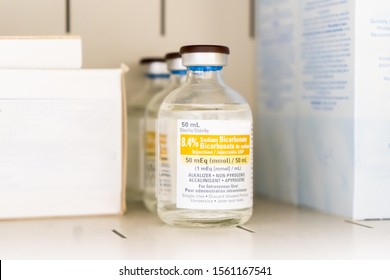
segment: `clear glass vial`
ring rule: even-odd
[[[133,95],[128,101],[127,114],[128,141],[127,150],[127,171],[126,194],[126,201],[142,201],[143,183],[143,153],[144,117],[145,109],[147,104],[153,96],[167,86],[169,79],[169,74],[166,63],[164,58],[144,58],[139,61],[145,77],[144,87],[141,90]]]
[[[187,69],[182,64],[181,54],[177,51],[172,53],[168,53],[165,57],[168,68],[170,72],[170,82],[168,86],[152,98],[148,104],[145,111],[145,126],[146,124],[145,143],[144,180],[145,184],[144,185],[143,200],[146,207],[152,212],[156,212],[156,206],[157,202],[156,195],[156,167],[157,163],[156,152],[157,148],[156,147],[157,143],[156,139],[157,127],[157,115],[161,104],[167,95],[184,84],[186,80]]]
[[[252,114],[249,106],[243,97],[225,84],[222,78],[222,69],[227,63],[229,48],[224,46],[208,45],[183,46],[179,51],[182,55],[183,65],[188,68],[187,83],[174,91],[165,98],[158,113],[158,173],[159,177],[157,211],[160,218],[167,224],[188,227],[228,227],[240,225],[248,221],[252,215],[253,195],[253,158],[252,143],[253,127]]]

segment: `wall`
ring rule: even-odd
[[[228,45],[231,50],[229,65],[224,72],[226,82],[245,96],[250,104],[254,104],[255,83],[254,78],[254,39],[249,36],[250,30],[250,13],[251,1],[235,0],[118,0],[82,0],[70,1],[70,34],[81,35],[83,39],[84,67],[117,67],[122,61],[132,68],[127,77],[127,86],[129,95],[140,88],[138,62],[141,56],[162,56],[168,52],[177,51],[181,45],[202,43]],[[0,0],[0,35],[57,35],[66,34],[66,0],[36,0],[32,1],[16,0]],[[165,11],[162,18],[161,10]]]

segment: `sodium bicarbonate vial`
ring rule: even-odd
[[[158,189],[157,210],[159,216],[166,224],[189,227],[224,227],[240,225],[248,221],[252,214],[253,196],[253,123],[251,109],[243,97],[237,92],[224,83],[222,76],[223,67],[227,65],[229,48],[224,46],[210,45],[194,45],[181,47],[180,52],[182,56],[183,65],[187,67],[187,81],[185,85],[174,91],[166,97],[161,105],[158,115]]]

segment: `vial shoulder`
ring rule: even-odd
[[[165,97],[169,94],[169,91],[164,90],[156,94],[151,98],[147,104],[146,109],[148,111],[153,111],[160,106]]]
[[[190,119],[225,120],[242,120],[249,121],[253,122],[253,117],[251,109],[248,103],[244,103],[239,104],[237,103],[224,103],[216,104],[210,103],[206,104],[192,103],[191,104],[167,103],[164,101],[161,105],[157,114],[159,119]]]
[[[153,96],[151,92],[141,91],[139,91],[129,96],[128,101],[128,107],[141,107],[145,108],[148,103],[152,97]]]
[[[159,92],[154,95],[147,104],[146,108],[145,110],[147,114],[149,114],[153,115],[158,112],[160,106],[163,102],[166,97],[173,91],[179,87],[176,85],[171,85]]]
[[[187,84],[173,91],[164,99],[164,103],[169,104],[247,104],[247,102],[243,96],[239,93],[230,87],[223,84]]]

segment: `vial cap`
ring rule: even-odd
[[[180,52],[182,54],[183,64],[185,66],[223,66],[227,65],[227,57],[230,52],[228,47],[219,45],[189,45],[181,47]]]
[[[155,62],[165,62],[165,59],[161,57],[147,57],[140,59],[139,64],[149,64]]]
[[[145,57],[140,60],[140,63],[144,74],[160,75],[161,74],[166,75],[164,74],[169,74],[168,68],[164,58],[158,57]]]
[[[174,52],[170,53],[167,53],[165,57],[168,67],[168,68],[170,71],[179,70],[186,70],[186,66],[185,68],[182,63],[182,58],[180,53],[178,52]]]
[[[178,52],[170,52],[172,53],[167,53],[165,56],[165,58],[166,60],[170,59],[181,58],[181,54]]]
[[[180,52],[181,54],[188,53],[215,53],[230,54],[230,51],[228,47],[220,45],[188,45],[180,48]]]

